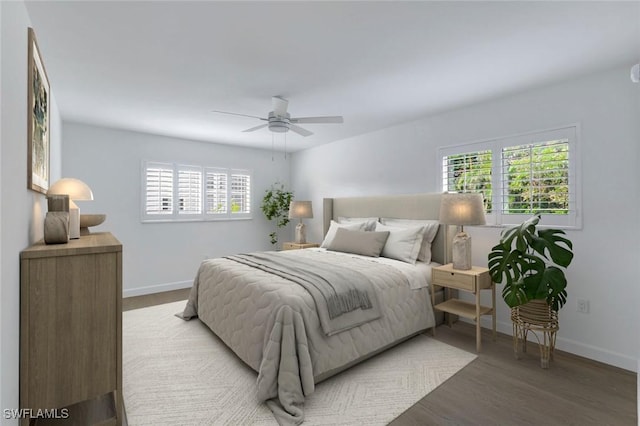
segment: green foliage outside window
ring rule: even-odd
[[[492,156],[490,150],[476,152],[453,155],[445,157],[445,191],[452,192],[478,192],[483,193],[485,212],[490,213],[492,210]]]
[[[502,214],[569,214],[569,145],[567,140],[559,140],[540,143],[502,148],[502,175],[497,178],[502,180],[503,205]],[[483,194],[486,213],[491,213],[492,209],[493,173],[492,154],[491,150],[451,155],[444,158],[444,190],[451,192],[479,192]]]
[[[569,160],[568,143],[554,141],[541,145],[532,145],[512,147],[503,150],[503,163],[507,171],[504,179],[506,183],[504,214],[533,214],[537,212],[548,214],[568,214],[569,206]]]

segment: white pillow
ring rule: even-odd
[[[323,248],[328,248],[331,244],[336,234],[338,228],[344,228],[350,230],[364,231],[365,224],[364,222],[360,223],[340,224],[332,220],[331,219],[330,227],[320,247]]]
[[[431,244],[437,234],[439,227],[439,221],[435,220],[419,220],[407,219],[385,218],[381,218],[380,222],[384,225],[397,227],[408,228],[420,226],[424,226],[424,233],[421,248],[418,256],[418,260],[429,263],[431,262]]]
[[[364,223],[365,225],[364,231],[374,231],[378,221],[378,217],[338,217],[337,223],[341,224]]]
[[[415,264],[417,258],[421,247],[424,233],[424,226],[421,226],[409,228],[393,227],[377,223],[375,231],[389,231],[389,236],[381,252],[381,256],[406,262],[411,264]]]

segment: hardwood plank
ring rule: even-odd
[[[528,353],[523,354],[522,359],[516,360],[513,353],[511,336],[499,334],[496,343],[487,338],[477,359],[444,383],[392,422],[392,426],[403,426],[423,424],[487,425],[504,424],[531,425],[637,425],[636,374],[557,350],[548,370],[540,369],[540,355],[536,344],[528,344]],[[437,330],[436,339],[474,353],[474,342],[475,328],[470,324],[459,322],[452,327],[440,326]],[[490,337],[490,330],[483,329],[484,337]]]

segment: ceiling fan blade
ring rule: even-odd
[[[276,116],[285,116],[287,112],[288,105],[288,101],[280,97],[276,96],[272,97],[272,102],[273,112],[274,112]]]
[[[304,137],[308,136],[313,135],[313,132],[307,130],[303,128],[293,124],[290,124],[290,125],[289,129],[294,132]]]
[[[224,111],[212,110],[211,112],[215,113],[219,113],[223,114],[239,116],[254,118],[260,119],[261,120],[266,121],[269,119],[256,116],[244,114],[229,112]]]
[[[344,120],[342,116],[326,116],[322,117],[305,117],[291,118],[290,121],[292,123],[344,123]]]
[[[244,130],[242,131],[244,132],[251,132],[264,128],[268,126],[268,122],[267,124],[263,124]]]

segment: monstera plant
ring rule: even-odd
[[[567,298],[566,286],[567,282],[563,268],[567,268],[573,259],[572,244],[565,236],[565,232],[557,229],[536,229],[540,219],[540,214],[536,214],[520,225],[503,231],[499,244],[493,247],[488,257],[488,261],[491,277],[495,283],[504,283],[502,294],[503,298],[509,307],[514,308],[535,299],[545,299],[548,304],[554,311],[558,311],[565,303]]]
[[[277,230],[282,227],[286,226],[290,221],[288,217],[289,206],[293,197],[293,192],[285,190],[284,185],[277,182],[266,190],[262,202],[261,208],[267,219],[275,221],[276,230],[269,234],[271,243],[273,245],[277,244],[278,240]]]

